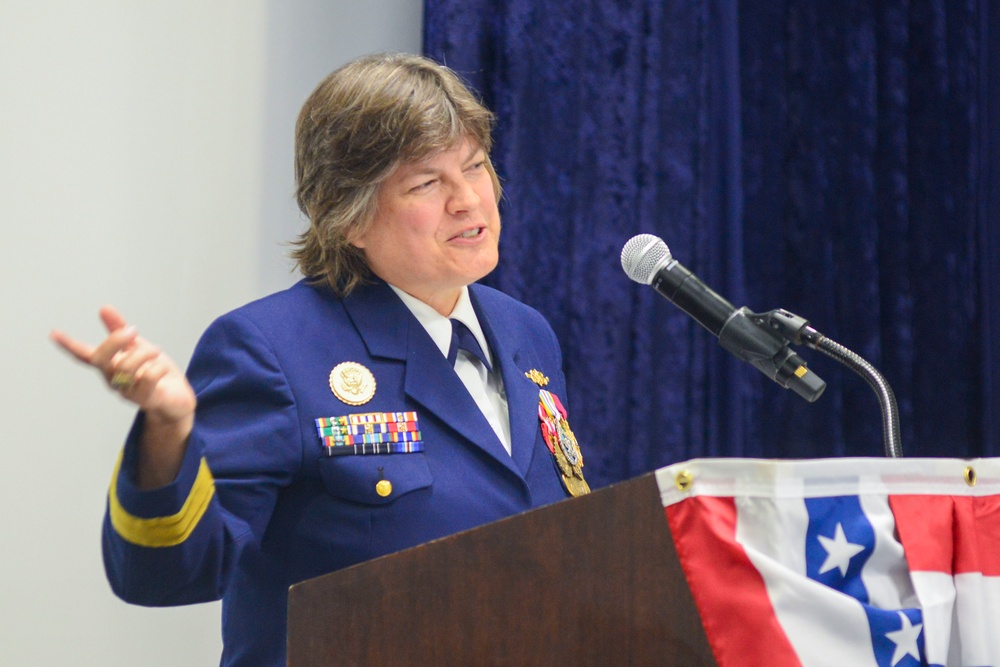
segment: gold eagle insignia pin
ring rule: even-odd
[[[348,361],[341,363],[334,367],[329,376],[329,386],[336,397],[346,404],[354,406],[365,404],[375,396],[376,382],[372,372],[360,363]]]

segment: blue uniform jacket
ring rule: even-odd
[[[165,488],[138,491],[132,473],[142,414],[136,418],[111,485],[102,541],[107,575],[116,594],[130,603],[160,606],[223,599],[223,665],[284,665],[288,587],[296,582],[565,498],[566,494],[538,424],[539,387],[524,374],[534,368],[552,380],[546,388],[566,402],[560,350],[552,329],[538,312],[488,287],[471,285],[470,296],[503,379],[509,410],[513,454],[509,456],[455,372],[408,309],[385,283],[364,286],[341,300],[326,288],[303,282],[216,319],[199,342],[187,374],[198,396],[196,422],[177,481]],[[314,419],[355,413],[416,411],[426,451],[406,454],[325,456]],[[373,400],[355,408],[340,401],[329,388],[329,375],[337,363],[358,361],[372,372],[377,384]],[[380,478],[393,484],[388,498],[375,493]]]

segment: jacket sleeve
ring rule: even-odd
[[[293,395],[274,350],[254,323],[235,312],[218,319],[204,334],[194,353],[187,375],[199,398],[195,423],[177,479],[166,487],[141,491],[135,484],[135,459],[144,421],[140,412],[129,434],[112,479],[103,529],[103,550],[106,573],[115,593],[128,602],[159,607],[221,599],[230,574],[242,551],[259,547],[280,490],[291,482],[302,466],[300,425]]]

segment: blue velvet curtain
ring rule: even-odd
[[[1000,306],[998,159],[1000,12],[986,0],[902,0],[881,2],[608,0],[425,0],[425,52],[464,75],[499,117],[495,158],[505,189],[500,267],[486,281],[546,313],[564,346],[572,426],[584,447],[588,476],[595,487],[698,456],[815,457],[882,454],[881,416],[875,395],[862,379],[813,350],[798,350],[829,386],[818,402],[810,405],[722,351],[712,336],[651,290],[627,280],[617,259],[624,243],[638,232],[663,237],[675,257],[732,302],[760,312],[781,306],[810,320],[817,329],[865,357],[885,374],[898,396],[906,456],[1000,456],[998,321]]]

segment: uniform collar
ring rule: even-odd
[[[467,286],[462,287],[457,303],[448,317],[444,317],[429,305],[410,295],[392,284],[388,285],[397,295],[427,332],[434,343],[446,358],[447,358],[452,339],[452,327],[449,319],[458,319],[469,328],[488,357],[490,364],[494,364],[494,359],[469,295],[469,290]]]

